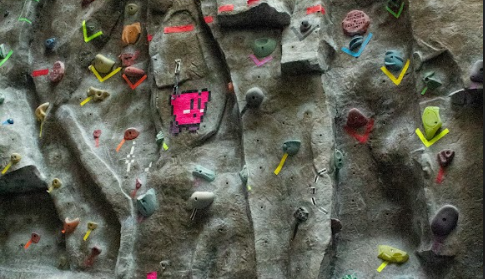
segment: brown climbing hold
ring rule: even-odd
[[[106,91],[92,87],[90,87],[87,93],[88,98],[89,97],[92,97],[94,101],[99,102],[97,101],[102,101],[111,95]]]
[[[442,151],[438,153],[437,158],[439,163],[442,168],[446,167],[450,164],[454,157],[455,153],[453,150],[446,149],[448,150],[442,150]]]
[[[53,68],[51,72],[49,74],[49,78],[51,82],[55,83],[59,82],[63,79],[65,71],[65,67],[63,62],[59,61],[56,61],[53,66]]]
[[[124,136],[124,140],[132,140],[136,139],[139,135],[140,134],[138,130],[134,128],[130,128],[126,130],[125,131]]]
[[[122,36],[122,40],[125,45],[134,44],[135,44],[139,37],[141,32],[141,24],[138,22],[130,25],[126,25],[123,30]]]
[[[357,129],[363,127],[368,124],[368,119],[357,109],[356,108],[352,108],[349,112],[347,118],[347,123],[346,125],[351,128]]]
[[[67,234],[71,233],[76,229],[80,222],[80,219],[78,218],[76,218],[72,220],[68,219],[70,218],[65,218],[64,225],[62,232],[63,233]]]
[[[346,16],[342,22],[342,27],[346,35],[351,36],[357,35],[361,35],[365,34],[370,24],[370,20],[369,16],[362,11],[358,10],[351,10]]]

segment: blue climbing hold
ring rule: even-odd
[[[51,51],[55,48],[57,42],[56,38],[50,38],[46,40],[44,44],[46,49],[46,50]]]
[[[385,57],[385,66],[390,70],[395,71],[401,71],[404,65],[404,60],[401,52],[395,50],[391,50],[386,52]]]

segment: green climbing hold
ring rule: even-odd
[[[301,145],[301,141],[297,140],[291,140],[284,142],[284,143],[282,148],[284,152],[291,156],[296,155],[299,150]]]
[[[215,180],[216,174],[215,172],[211,170],[201,166],[200,165],[196,165],[195,169],[192,173],[194,176],[202,178],[210,182]]]
[[[0,59],[2,59],[6,58],[8,54],[8,50],[5,44],[0,44]]]
[[[335,164],[336,168],[339,169],[343,168],[343,153],[340,151],[336,149],[334,154]]]
[[[441,128],[442,124],[439,113],[439,107],[426,107],[424,111],[422,116],[422,120],[425,131],[425,135],[427,140],[431,140],[435,135],[437,131]]]
[[[164,135],[162,131],[160,131],[156,136],[156,143],[159,145],[163,144],[164,140]]]
[[[269,38],[259,38],[261,39],[256,39],[253,43],[251,47],[255,56],[260,59],[269,56],[276,48],[276,40]]]
[[[426,85],[429,90],[433,90],[441,86],[442,84],[442,82],[436,77],[434,72],[428,72],[424,74],[423,80],[426,84]]]
[[[151,216],[159,207],[159,204],[156,195],[156,191],[152,188],[142,195],[137,198],[136,206],[138,211],[142,216],[147,217]]]

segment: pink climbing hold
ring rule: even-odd
[[[189,91],[183,92],[178,95],[172,95],[171,104],[174,117],[174,122],[172,122],[172,126],[178,127],[172,131],[176,134],[180,132],[179,126],[185,126],[192,131],[197,130],[199,125],[202,121],[204,115],[206,111],[206,104],[210,99],[210,92],[206,88],[201,91]]]
[[[370,20],[369,16],[362,11],[358,10],[351,10],[346,16],[342,22],[342,27],[344,31],[345,34],[349,36],[360,35],[365,34],[370,24]]]

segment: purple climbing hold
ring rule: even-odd
[[[453,206],[449,205],[445,205],[437,212],[431,223],[431,230],[435,236],[447,236],[454,230],[457,225],[458,218],[459,216],[459,212],[457,208]]]

